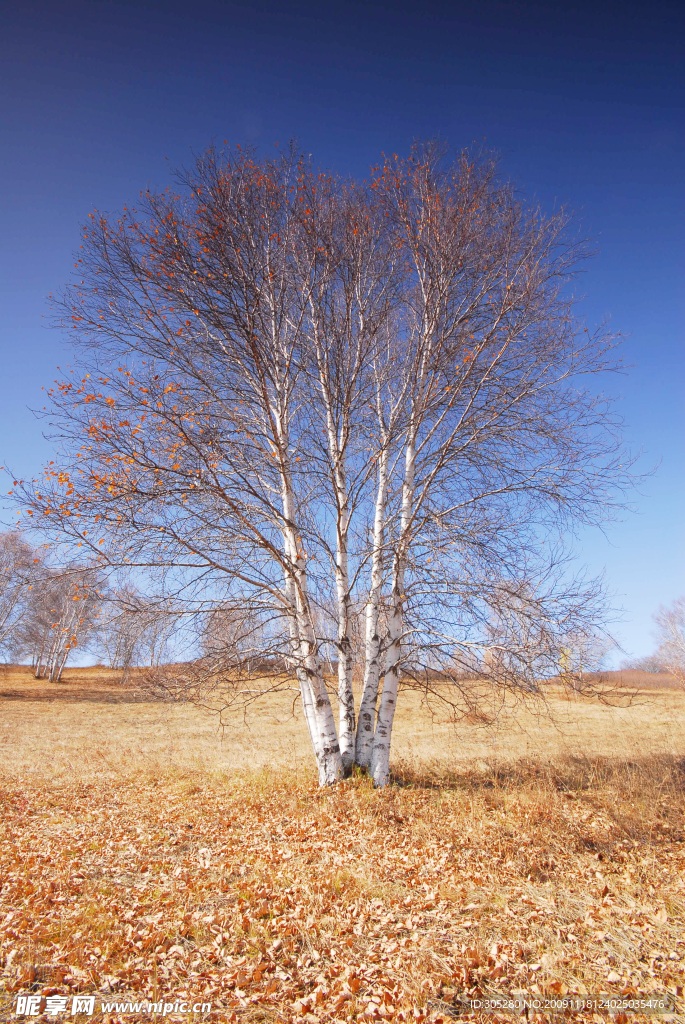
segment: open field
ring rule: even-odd
[[[5,771],[71,773],[76,764],[80,773],[100,772],[99,765],[137,759],[141,763],[236,769],[301,764],[303,772],[312,770],[312,758],[306,726],[292,695],[280,694],[268,698],[244,718],[241,711],[224,716],[222,730],[216,717],[192,706],[151,701],[134,683],[123,690],[117,683],[117,674],[100,667],[68,670],[60,685],[33,679],[28,668],[0,669],[0,754]],[[669,753],[675,756],[685,753],[685,693],[672,687],[657,691],[647,673],[630,673],[625,682],[626,693],[612,677],[609,703],[568,697],[559,687],[548,687],[548,707],[520,708],[509,703],[499,710],[497,721],[488,728],[467,720],[454,726],[442,715],[428,712],[417,693],[405,692],[399,703],[393,737],[394,765],[417,762],[424,768],[436,761],[439,772],[447,765],[524,757],[539,759],[566,757],[627,757]],[[640,683],[650,688],[635,692]]]
[[[685,694],[653,689],[615,707],[569,699],[553,688],[548,699],[555,720],[505,707],[495,727],[452,726],[430,715],[414,695],[405,695],[397,714],[393,787],[375,792],[364,778],[349,780],[329,791],[318,791],[303,722],[282,697],[220,733],[213,718],[189,706],[152,703],[133,687],[123,692],[103,670],[70,670],[61,685],[33,681],[25,669],[0,674],[0,798],[2,805],[0,860],[0,1020],[11,1019],[17,993],[98,993],[94,1020],[131,1021],[150,1017],[101,1008],[108,1000],[210,1001],[211,1014],[167,1012],[167,1019],[270,1021],[427,1020],[482,1019],[461,1000],[484,993],[607,994],[631,996],[670,989],[681,1021],[685,950]],[[574,1019],[600,1019],[588,1009]]]
[[[636,688],[643,690],[659,690],[670,689],[683,691],[683,684],[675,675],[664,672],[653,673],[634,669],[622,669],[589,674],[589,678],[593,680],[602,681],[608,685],[621,687]]]

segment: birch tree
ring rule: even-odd
[[[662,606],[654,617],[659,645],[657,653],[658,659],[677,677],[681,684],[685,684],[685,597],[680,597],[672,602],[669,606]]]
[[[541,676],[557,667],[565,644],[597,631],[602,589],[569,574],[565,542],[575,526],[605,519],[627,477],[628,464],[610,408],[594,381],[613,366],[612,341],[603,330],[588,333],[574,315],[568,282],[587,253],[569,237],[568,218],[527,208],[497,176],[495,161],[464,154],[451,165],[436,146],[383,162],[362,185],[318,172],[294,151],[260,162],[251,152],[207,153],[179,182],[178,193],[146,194],[117,220],[94,212],[84,230],[77,280],[60,302],[75,341],[75,366],[50,393],[62,452],[40,483],[23,487],[27,509],[44,527],[92,551],[103,567],[126,567],[158,578],[203,628],[194,681],[217,682],[245,701],[296,682],[322,784],[331,784],[354,765],[371,772],[377,786],[388,782],[392,728],[400,686],[417,686],[455,711],[472,708],[473,692],[463,675],[487,671],[500,690],[535,693]],[[245,665],[262,666],[248,685],[244,687]],[[335,687],[323,666],[337,662]],[[362,687],[356,715],[355,679]]]
[[[137,612],[138,595],[135,589],[125,586],[107,593],[100,611],[97,633],[92,646],[93,651],[109,668],[121,670],[121,681],[125,682],[128,678],[132,667],[138,663],[140,642],[144,626]]]
[[[31,590],[36,574],[36,565],[40,560],[38,553],[15,530],[0,534],[0,652],[4,658],[16,657],[20,652],[19,630],[31,607]]]
[[[101,600],[97,572],[91,568],[74,566],[56,569],[43,564],[33,578],[29,605],[16,631],[17,647],[20,653],[30,656],[35,678],[47,678],[52,682],[59,682],[70,655],[78,647],[84,647],[97,618]]]
[[[158,667],[169,655],[173,636],[177,632],[182,613],[175,603],[164,599],[150,600],[136,588],[129,584],[113,589],[105,594],[98,612],[97,627],[90,648],[98,656],[102,658],[110,668],[121,670],[121,681],[126,682],[130,676],[132,668],[137,666]]]

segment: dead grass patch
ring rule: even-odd
[[[17,992],[97,992],[107,998],[212,1000],[215,1020],[265,1021],[432,1020],[470,1015],[459,1000],[480,993],[645,993],[667,989],[682,993],[685,953],[685,746],[682,729],[684,698],[672,691],[650,696],[641,706],[616,709],[559,700],[560,725],[532,715],[510,736],[504,718],[494,731],[452,728],[427,714],[417,699],[407,699],[399,712],[393,787],[376,792],[365,778],[347,780],[329,792],[317,789],[300,721],[271,706],[269,722],[222,740],[211,721],[192,708],[86,700],[69,703],[42,699],[21,678],[11,684],[25,694],[2,702],[0,957],[0,1019],[10,1019]],[[87,693],[110,684],[89,679]],[[132,1021],[136,1016],[111,1014],[108,1019]]]

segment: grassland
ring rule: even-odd
[[[0,920],[0,1019],[11,1019],[17,993],[99,993],[94,1021],[150,1019],[101,1009],[101,1000],[211,1001],[214,1021],[488,1020],[466,1000],[499,993],[644,995],[669,989],[681,1020],[685,954],[685,695],[673,689],[653,689],[605,703],[570,698],[551,687],[546,711],[504,707],[491,727],[451,723],[428,711],[417,696],[405,693],[397,714],[393,787],[376,792],[360,777],[323,792],[317,788],[303,721],[287,697],[274,698],[244,721],[237,715],[220,731],[214,718],[191,706],[154,703],[133,685],[125,691],[103,670],[71,670],[60,685],[33,681],[26,669],[0,672],[0,798],[2,805]],[[165,1019],[193,1019],[194,1015],[170,1012]],[[601,1019],[588,1010],[574,1019]]]

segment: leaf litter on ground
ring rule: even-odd
[[[614,761],[500,764],[448,773],[407,765],[397,765],[395,785],[378,792],[362,777],[319,791],[311,771],[235,773],[122,764],[89,778],[6,777],[1,791],[0,1018],[10,1020],[17,993],[67,994],[96,992],[119,999],[211,1001],[211,1021],[446,1021],[459,1017],[480,1018],[467,1001],[483,994],[672,993],[680,1005],[685,967],[685,867],[683,765],[675,758],[650,759],[641,764]],[[114,1013],[106,1019],[132,1021],[132,1015]]]

